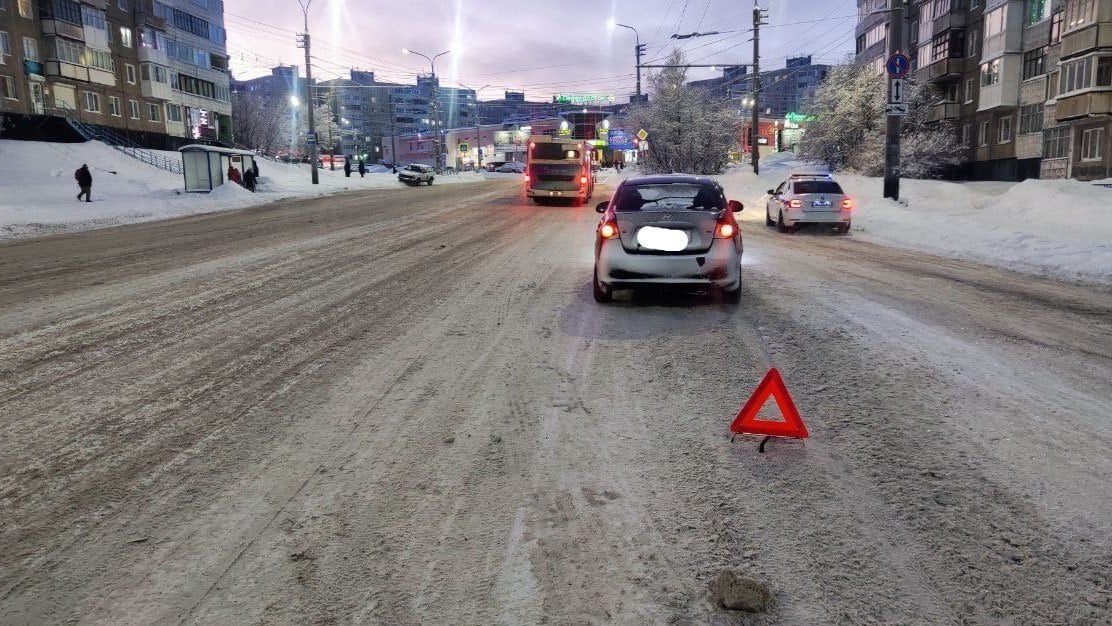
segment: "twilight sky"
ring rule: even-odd
[[[492,86],[480,92],[480,99],[500,98],[503,90],[524,90],[530,99],[549,100],[554,93],[614,94],[621,103],[634,89],[634,32],[623,28],[606,29],[609,18],[636,27],[649,50],[645,63],[661,57],[677,45],[688,51],[688,63],[750,63],[752,55],[751,29],[752,5],[744,1],[722,0],[313,0],[309,17],[315,79],[346,77],[349,68],[373,70],[381,81],[412,82],[416,72],[428,73],[428,63],[419,57],[402,55],[403,46],[430,55],[452,49],[436,63],[443,85]],[[783,68],[786,57],[813,53],[816,62],[837,63],[853,50],[856,0],[762,0],[762,6],[769,9],[768,26],[761,27],[762,69]],[[231,65],[236,78],[250,78],[269,73],[269,68],[280,63],[304,66],[303,51],[296,47],[296,34],[302,30],[303,16],[297,0],[225,0],[225,16]],[[677,41],[670,40],[671,34],[696,32],[720,31],[720,35]],[[712,68],[690,71],[692,79],[719,75]]]

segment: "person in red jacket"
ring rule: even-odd
[[[235,165],[230,165],[227,176],[229,181],[234,182],[242,186],[242,178],[238,169],[233,166]]]

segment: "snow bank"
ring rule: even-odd
[[[1028,180],[1021,183],[995,182],[956,183],[930,180],[901,180],[901,203],[883,199],[882,179],[840,174],[837,178],[856,203],[852,236],[882,244],[919,250],[954,258],[967,259],[1006,268],[1091,282],[1112,283],[1112,189],[1074,180]],[[743,201],[747,208],[741,217],[748,222],[763,224],[767,190],[779,184],[790,172],[815,172],[823,169],[794,159],[790,152],[763,160],[762,175],[756,176],[746,167],[735,167],[719,178],[729,197]]]
[[[284,199],[318,197],[342,192],[403,186],[387,168],[374,165],[364,179],[354,172],[348,179],[341,170],[320,169],[320,185],[311,185],[310,168],[307,164],[286,164],[265,160],[259,160],[258,194],[234,185],[225,185],[210,193],[184,193],[182,176],[143,164],[100,142],[70,144],[0,140],[0,240],[104,227],[256,206]],[[94,179],[91,203],[78,202],[73,172],[83,164],[88,164]],[[436,184],[469,183],[485,180],[480,174],[470,173],[437,177]],[[162,152],[168,158],[181,159],[177,152]]]

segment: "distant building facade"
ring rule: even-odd
[[[807,102],[825,79],[830,69],[829,65],[812,63],[812,56],[802,56],[787,59],[785,68],[761,71],[759,104],[761,116],[784,118],[789,113],[802,113]],[[687,83],[692,87],[705,90],[711,98],[728,100],[743,110],[753,97],[756,86],[752,74],[746,66],[725,67],[721,77]]]

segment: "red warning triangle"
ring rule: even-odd
[[[780,374],[776,368],[771,368],[740,411],[730,427],[731,432],[737,433],[799,438],[807,438],[809,434],[791,398]],[[757,415],[770,395],[774,398],[785,421],[758,420]]]

